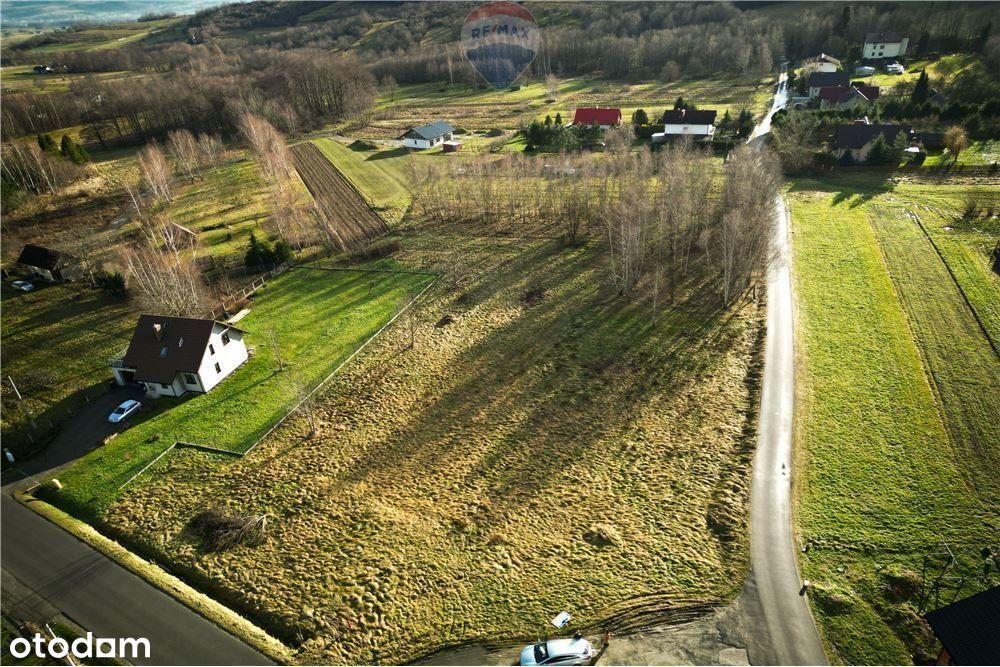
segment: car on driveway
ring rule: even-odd
[[[14,287],[22,291],[29,292],[34,290],[34,285],[29,282],[21,280],[16,280],[9,283]]]
[[[550,640],[527,646],[521,652],[519,665],[589,665],[594,655],[594,649],[590,642],[581,636],[578,635],[572,638]]]
[[[142,406],[141,402],[130,399],[119,405],[108,417],[108,421],[112,423],[119,423],[123,421],[140,410]]]

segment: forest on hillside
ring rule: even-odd
[[[366,3],[254,2],[204,10],[180,20],[170,32],[112,49],[60,50],[51,64],[68,73],[85,74],[62,92],[5,92],[0,120],[6,139],[81,125],[88,143],[140,143],[181,128],[235,136],[238,117],[247,112],[266,118],[283,132],[294,134],[344,120],[363,126],[371,116],[378,87],[429,82],[476,84],[476,75],[462,56],[458,39],[461,23],[473,3]],[[869,30],[898,30],[914,34],[917,55],[957,51],[980,52],[983,64],[969,73],[965,87],[985,99],[997,96],[996,72],[1000,72],[1000,34],[994,34],[988,3],[872,4],[751,2],[747,3],[533,3],[529,5],[543,31],[539,52],[526,76],[584,76],[627,81],[656,80],[669,82],[684,77],[767,74],[782,60],[795,60],[822,52],[850,58]],[[47,44],[71,44],[76,27],[23,40],[2,51],[3,63],[37,65],[35,47]],[[106,81],[101,74],[119,72],[142,75]]]

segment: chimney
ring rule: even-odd
[[[163,334],[163,326],[159,323],[154,323],[153,326],[154,332],[157,340],[162,340]]]

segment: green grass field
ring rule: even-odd
[[[980,549],[996,536],[988,521],[1000,511],[996,471],[1000,445],[994,417],[1000,412],[1000,365],[953,280],[909,213],[927,201],[946,200],[954,207],[962,193],[944,185],[882,183],[884,175],[868,174],[795,182],[790,196],[794,233],[794,261],[800,312],[800,343],[805,362],[799,375],[797,430],[806,469],[798,488],[800,528],[809,552],[801,557],[803,576],[816,583],[811,600],[832,657],[847,664],[904,663],[933,656],[935,642],[918,618],[923,560],[944,538],[954,550],[963,569],[971,574],[965,595],[987,585],[976,577]],[[996,276],[972,272],[966,278],[984,290],[1000,290]]]
[[[101,391],[100,384],[111,379],[108,360],[127,346],[134,323],[135,312],[128,303],[109,297],[103,292],[69,284],[55,285],[36,284],[36,290],[28,293],[17,291],[4,282],[2,287],[4,404],[3,421],[4,436],[12,439],[4,446],[26,445],[27,422],[15,400],[7,376],[13,377],[24,399],[24,405],[40,424],[40,429],[47,430],[49,419],[57,423],[65,417],[67,411],[85,403],[83,392],[88,391],[92,397]],[[18,429],[16,436],[9,429]]]
[[[255,350],[248,362],[211,392],[186,399],[159,400],[155,412],[106,445],[80,460],[72,469],[59,476],[65,487],[56,497],[58,504],[80,516],[94,517],[115,497],[117,488],[174,441],[191,442],[239,452],[250,446],[295,404],[304,389],[311,389],[395,314],[409,293],[428,284],[431,276],[390,273],[337,272],[300,267],[277,278],[256,295],[250,314],[240,324],[249,332],[245,340]],[[279,372],[267,331],[273,326],[285,368]]]
[[[623,108],[623,121],[629,122],[633,111],[643,107],[652,119],[672,107],[679,95],[705,109],[716,109],[721,117],[727,109],[735,116],[745,104],[757,116],[768,109],[772,80],[767,77],[709,77],[682,80],[670,83],[646,82],[631,84],[584,77],[561,79],[557,96],[550,103],[544,81],[524,81],[518,90],[473,89],[469,86],[443,83],[405,85],[391,95],[383,92],[376,104],[376,119],[365,131],[365,135],[386,138],[398,135],[398,127],[421,124],[440,117],[469,130],[496,128],[510,130],[525,125],[534,119],[561,113],[565,121],[570,123],[574,108],[585,106],[607,106]]]
[[[412,154],[406,149],[367,151],[357,151],[334,139],[322,138],[314,141],[323,153],[372,203],[377,208],[404,208],[409,204],[411,199],[408,187],[410,179],[410,159],[416,159],[417,153]]]

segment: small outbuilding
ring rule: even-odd
[[[68,254],[32,244],[25,244],[18,258],[17,264],[35,278],[51,282],[63,282],[75,279],[79,277],[78,263],[75,258]]]
[[[168,396],[180,396],[187,393],[206,393],[248,360],[248,352],[243,340],[244,329],[209,319],[177,317],[143,314],[139,319],[124,357],[113,361],[111,365],[116,382],[120,385],[140,383],[151,397]]]
[[[450,153],[459,151],[462,146],[462,142],[453,139],[448,141],[443,142],[442,147],[442,151]]]
[[[400,137],[405,147],[419,150],[431,148],[453,139],[454,128],[449,122],[438,120],[427,124],[411,128]]]

